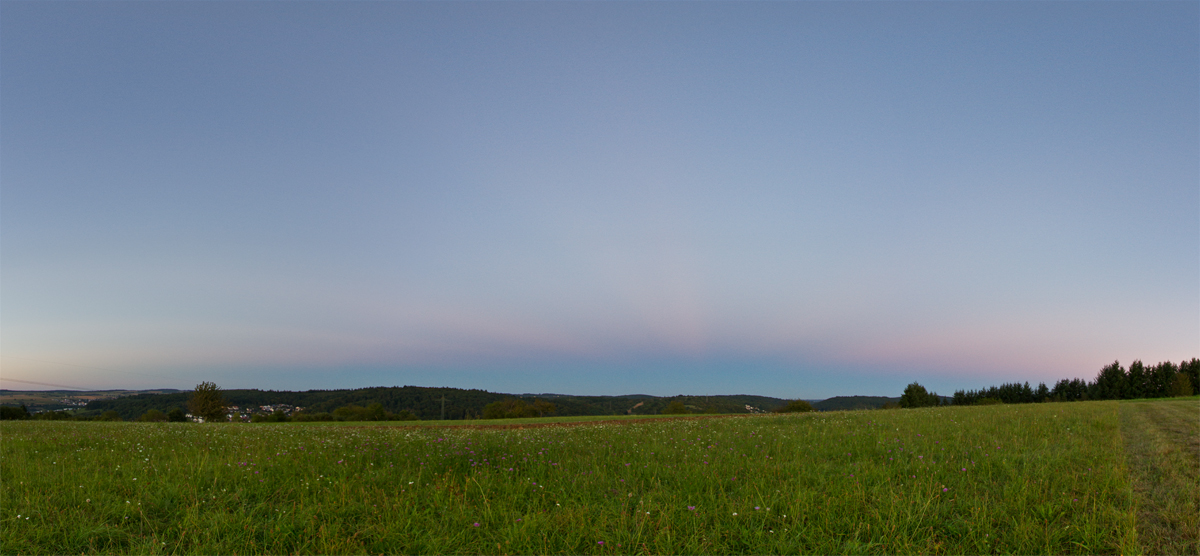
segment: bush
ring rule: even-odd
[[[373,403],[364,408],[360,406],[353,404],[337,408],[333,413],[334,419],[340,421],[380,421],[395,420],[395,415],[385,410],[381,403]]]
[[[1180,397],[1191,396],[1194,391],[1190,378],[1186,373],[1180,372],[1175,374],[1175,376],[1171,384],[1169,394],[1172,397]]]
[[[122,421],[122,419],[117,411],[113,410],[108,410],[99,416],[97,420],[104,421]]]
[[[809,402],[802,400],[792,400],[785,405],[774,410],[774,412],[779,413],[813,412],[815,410]]]
[[[1000,399],[986,397],[979,400],[973,405],[1001,405],[1004,403]]]
[[[292,420],[283,410],[278,409],[269,414],[258,413],[251,415],[250,421],[254,423],[268,422],[277,423],[288,422]]]
[[[144,413],[144,414],[137,418],[137,421],[142,422],[166,422],[168,419],[168,415],[159,410],[155,409],[150,409]]]
[[[299,412],[292,416],[292,420],[298,422],[323,422],[334,421],[334,416],[327,412],[312,413],[310,412]]]
[[[36,414],[34,418],[38,420],[49,420],[53,421],[74,420],[75,418],[72,414],[65,411],[50,411]]]
[[[660,412],[663,414],[689,414],[690,412],[682,402],[678,400],[673,400]]]
[[[394,414],[394,420],[408,421],[419,420],[418,416],[406,409]]]
[[[180,408],[176,408],[167,413],[167,420],[170,422],[184,422],[188,421],[188,420],[184,412]]]
[[[31,418],[24,404],[23,403],[20,407],[10,406],[0,406],[0,420],[25,420]]]
[[[556,407],[551,403],[537,399],[531,404],[517,398],[506,398],[506,399],[488,404],[484,409],[482,415],[484,419],[519,418],[539,417],[556,413]]]

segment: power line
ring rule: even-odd
[[[84,391],[96,391],[95,389],[83,388],[63,385],[21,380],[4,377],[5,378],[0,378],[0,383],[5,382],[17,382],[21,383],[55,387]]]

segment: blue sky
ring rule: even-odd
[[[0,387],[38,390],[42,383],[91,388],[189,387],[208,379],[228,388],[306,389],[415,384],[516,392],[694,394],[746,393],[811,399],[839,395],[897,395],[914,380],[942,393],[1014,380],[1090,378],[1112,360],[1174,361],[1200,356],[1200,7],[1196,2],[798,3],[4,2],[0,17]]]

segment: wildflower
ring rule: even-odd
[[[688,510],[691,511],[695,511],[695,506],[688,506]]]
[[[479,527],[480,525],[478,522],[474,522],[473,525],[473,527]]]
[[[602,546],[604,543],[604,541],[597,541],[597,544]]]

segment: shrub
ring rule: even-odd
[[[320,422],[334,421],[334,416],[327,412],[312,413],[310,412],[299,412],[292,416],[292,421],[303,422],[313,422],[322,421]]]
[[[49,411],[36,414],[34,418],[38,420],[50,420],[55,421],[70,420],[74,420],[74,416],[72,414],[65,411]]]
[[[23,404],[19,407],[11,406],[0,406],[0,420],[23,420],[31,418],[26,408]]]
[[[791,400],[785,405],[774,410],[774,412],[779,413],[811,412],[815,410],[809,402],[802,400]]]
[[[1191,396],[1194,391],[1190,378],[1186,373],[1180,372],[1175,374],[1175,376],[1171,384],[1169,393],[1171,397],[1180,397]]]
[[[142,422],[164,422],[168,420],[168,415],[159,410],[155,409],[150,409],[138,418],[137,421]]]
[[[113,410],[106,411],[98,417],[98,420],[103,421],[122,421],[122,419],[117,411]]]
[[[662,410],[661,414],[688,414],[690,412],[680,400],[673,400]]]
[[[506,399],[488,404],[484,409],[482,415],[484,419],[513,418],[539,417],[556,413],[556,407],[551,403],[537,399],[531,404],[517,398],[506,398]]]

